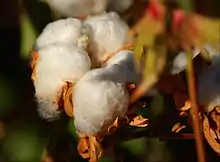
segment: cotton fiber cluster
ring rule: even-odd
[[[84,113],[92,107],[94,107],[94,114],[91,114],[91,118],[96,117],[95,112],[104,114],[101,118],[106,125],[111,124],[119,114],[123,114],[127,111],[128,93],[125,86],[127,82],[138,82],[140,79],[140,74],[136,73],[133,62],[133,53],[130,51],[123,51],[118,53],[107,62],[106,67],[101,68],[102,63],[107,54],[116,52],[125,43],[125,39],[128,29],[127,25],[116,13],[112,12],[108,13],[105,12],[95,16],[89,16],[85,21],[73,18],[60,19],[50,23],[44,28],[42,32],[36,40],[35,47],[38,56],[34,68],[35,74],[34,78],[35,93],[38,103],[38,111],[42,117],[50,121],[57,119],[60,113],[59,108],[59,102],[63,97],[63,93],[67,84],[70,83],[74,86],[73,91],[73,102],[76,109],[75,113],[79,112],[76,116],[75,121],[81,121],[79,119],[88,120]],[[118,95],[118,101],[114,104],[109,104],[114,107],[107,107],[114,95]],[[92,98],[91,92],[95,92],[94,97],[97,96],[101,97],[101,98]],[[102,96],[106,102],[103,105],[101,104]],[[76,122],[80,129],[82,122]],[[100,69],[91,70],[91,64],[92,66]],[[109,116],[110,117],[105,122],[105,116]],[[87,107],[89,102],[91,102],[91,106]],[[95,128],[101,130],[102,126]],[[102,84],[107,80],[108,84]],[[86,97],[89,101],[84,101]],[[100,109],[99,104],[103,106]],[[105,109],[107,111],[100,112]],[[93,79],[86,79],[91,77]],[[91,96],[87,98],[86,96]]]
[[[79,20],[74,18],[68,18],[66,19],[62,19],[49,23],[44,29],[37,39],[35,45],[35,50],[38,56],[34,71],[35,71],[34,81],[35,91],[35,95],[38,100],[38,109],[40,116],[50,121],[55,120],[60,113],[58,111],[58,103],[62,96],[63,87],[69,82],[75,84],[86,72],[90,70],[91,66],[91,61],[86,50],[85,49],[88,42],[87,38],[87,34],[86,28],[83,27],[83,23]]]

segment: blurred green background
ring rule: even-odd
[[[36,0],[0,0],[0,48],[1,59],[0,66],[0,162],[18,161],[21,162],[35,162],[40,161],[44,157],[45,162],[62,162],[85,161],[78,155],[76,147],[77,145],[77,139],[74,128],[73,121],[68,119],[64,114],[59,121],[51,122],[47,122],[39,118],[36,109],[36,104],[33,97],[34,89],[30,77],[31,71],[29,67],[29,52],[33,45],[36,38],[48,22],[53,20],[51,11],[45,4]],[[169,162],[173,161],[180,162],[182,161],[195,162],[196,158],[194,140],[170,140],[162,141],[156,138],[148,138],[144,137],[123,142],[118,140],[115,150],[115,155],[117,160],[107,156],[102,158],[101,161],[106,162],[114,161],[153,162]],[[179,0],[185,10],[190,10],[193,3],[194,10],[201,14],[216,17],[220,16],[220,0],[196,0],[192,1],[186,0]],[[170,105],[166,103],[162,97],[158,95],[152,99],[147,112],[148,117],[155,120],[161,113],[163,109]],[[207,144],[207,150],[209,162],[217,161],[218,159]]]

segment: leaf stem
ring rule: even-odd
[[[202,134],[201,125],[199,117],[199,109],[197,105],[196,99],[195,84],[194,72],[192,60],[192,53],[189,49],[187,52],[187,63],[188,61],[187,72],[188,78],[189,92],[190,100],[192,104],[191,113],[193,124],[193,128],[195,136],[198,159],[198,162],[205,162],[205,154],[204,149],[203,138]]]

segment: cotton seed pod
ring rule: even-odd
[[[106,9],[107,5],[109,0],[41,0],[47,3],[50,7],[51,9],[64,16],[79,17],[84,16],[90,14],[94,14],[102,12]]]
[[[79,19],[72,18],[68,18],[66,19],[60,19],[50,23],[44,28],[42,32],[39,36],[36,41],[35,48],[34,50],[38,51],[41,48],[48,45],[49,44],[57,42],[65,43],[69,43],[75,45],[79,44],[79,40],[82,36],[87,35],[88,31],[88,30]]]
[[[80,133],[89,136],[96,136],[107,132],[108,129],[113,123],[117,117],[125,117],[128,107],[129,99],[129,95],[124,83],[120,81],[120,78],[118,78],[118,74],[115,74],[114,67],[107,67],[105,68],[101,68],[92,70],[87,73],[78,81],[74,87],[73,95],[72,96],[72,100],[74,104],[74,120],[75,126],[79,134]]]
[[[90,70],[91,66],[91,62],[87,53],[82,49],[75,46],[71,44],[58,43],[54,43],[40,49],[38,52],[39,56],[38,60],[35,66],[35,75],[34,79],[35,93],[36,98],[39,100],[39,108],[40,116],[50,120],[57,118],[55,112],[57,111],[58,107],[59,98],[61,97],[63,88],[68,82],[74,84],[88,71]]]
[[[112,11],[114,11],[118,13],[122,13],[126,11],[128,9],[129,9],[134,2],[134,0],[110,0],[110,2],[108,8]]]
[[[90,17],[85,21],[85,25],[86,23],[91,28],[89,36],[90,40],[89,47],[88,47],[93,67],[100,67],[100,65],[104,59],[106,53],[110,53],[114,52],[118,49],[125,43],[126,35],[129,29],[128,25],[120,18],[118,14],[114,12],[109,12],[111,13],[104,13],[96,16]]]

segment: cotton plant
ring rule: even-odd
[[[121,19],[117,13],[113,12],[105,13],[89,17],[85,20],[80,20],[76,18],[69,18],[57,20],[48,24],[43,30],[37,39],[32,54],[32,62],[31,66],[33,71],[31,76],[35,87],[35,98],[37,99],[39,115],[48,121],[54,121],[58,118],[63,108],[67,115],[73,119],[78,134],[80,138],[78,150],[82,157],[92,160],[97,160],[100,156],[97,154],[102,152],[99,141],[107,135],[113,133],[120,125],[121,119],[126,120],[127,124],[134,126],[143,127],[147,126],[148,120],[130,110],[130,96],[131,92],[141,81],[141,73],[137,71],[134,65],[134,53],[130,50],[131,44],[126,42],[126,34],[129,29],[126,23]],[[82,150],[87,147],[82,147],[86,143],[88,147],[87,154]],[[133,114],[131,117],[126,114]]]
[[[220,135],[218,131],[220,128],[219,122],[220,102],[220,89],[219,85],[220,81],[220,58],[219,51],[209,44],[205,44],[204,48],[207,50],[209,59],[209,64],[211,65],[202,66],[202,64],[198,65],[201,67],[198,67],[200,71],[197,75],[196,78],[196,88],[197,92],[198,100],[199,111],[205,113],[200,113],[201,116],[204,135],[207,141],[213,149],[215,151],[220,154],[220,149],[219,144],[216,139],[220,139]],[[178,66],[174,66],[173,73],[175,70],[175,75],[184,70],[185,70],[186,66],[187,66],[186,53],[180,53],[174,60],[174,65]],[[184,110],[189,110],[192,106],[190,101],[186,101],[185,104],[181,110],[186,111]],[[193,52],[193,58],[199,54],[201,50],[197,49],[196,48]],[[210,121],[212,120],[215,124],[216,122],[216,127],[213,127]]]

